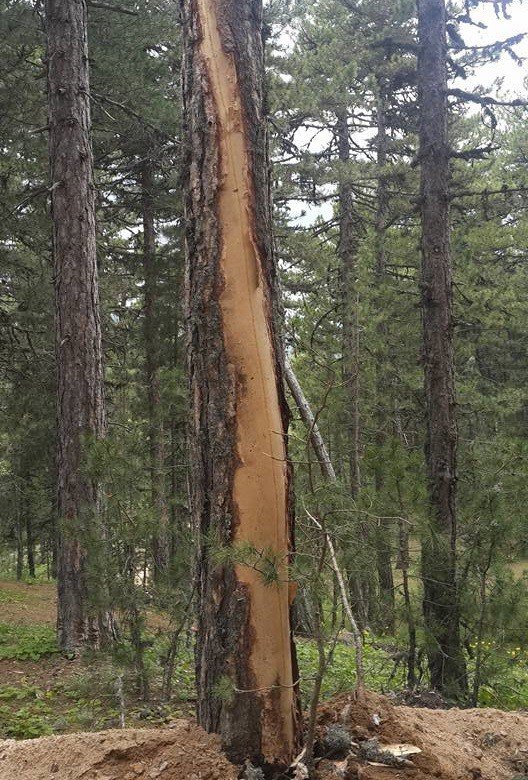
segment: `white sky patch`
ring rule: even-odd
[[[455,79],[453,85],[471,92],[482,85],[487,93],[500,99],[528,98],[528,15],[520,0],[508,5],[509,19],[497,18],[492,5],[486,5],[472,11],[473,22],[485,24],[486,28],[465,24],[460,24],[460,33],[467,46],[484,46],[505,40],[521,33],[527,33],[526,38],[512,48],[521,59],[527,59],[520,65],[507,52],[503,52],[497,60],[491,61],[477,67],[474,74],[465,79]],[[334,205],[331,200],[316,204],[311,204],[304,201],[291,199],[288,204],[292,225],[306,228],[320,220],[328,221],[334,216]],[[327,146],[331,135],[328,130],[301,129],[296,134],[294,141],[298,147],[311,152],[318,152]],[[283,31],[279,37],[280,45],[290,51],[293,47],[296,30],[292,27]],[[358,132],[355,136],[357,142],[364,142],[375,134],[375,129]],[[480,111],[480,107],[476,105],[468,105],[467,112]],[[330,187],[327,194],[333,192]]]
[[[486,24],[486,30],[465,24],[460,26],[460,32],[466,44],[474,46],[483,46],[507,39],[519,34],[528,33],[528,14],[520,1],[507,6],[511,19],[497,18],[491,5],[487,5],[473,11],[472,15],[473,21]],[[494,85],[499,86],[499,96],[505,98],[526,97],[527,61],[520,66],[507,53],[503,53],[499,60],[487,63],[479,67],[474,77],[467,80],[471,89],[474,85],[480,84],[489,89]],[[513,48],[516,54],[522,58],[528,58],[528,36]]]

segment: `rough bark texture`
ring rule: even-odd
[[[430,528],[423,541],[422,570],[424,585],[424,617],[430,641],[429,663],[432,685],[448,695],[456,695],[466,688],[465,671],[459,633],[459,613],[456,572],[456,468],[457,434],[455,400],[452,306],[452,272],[449,235],[449,149],[448,136],[446,10],[444,0],[418,0],[419,31],[418,92],[420,111],[421,208],[422,226],[422,276],[423,350],[427,427],[426,440],[426,457],[430,504]]]
[[[198,563],[199,611],[197,654],[198,720],[206,730],[218,732],[231,759],[288,764],[299,745],[297,674],[290,629],[288,563],[292,543],[286,439],[287,413],[282,384],[281,361],[273,323],[274,264],[272,255],[266,134],[262,95],[263,62],[260,0],[182,0],[185,36],[184,95],[189,159],[186,207],[187,225],[187,290],[192,417],[190,445],[193,517],[199,534],[200,552]],[[276,557],[277,582],[268,585],[254,568],[219,561],[218,549],[245,543]]]
[[[342,315],[343,380],[347,405],[346,414],[346,424],[351,492],[354,498],[360,489],[360,460],[359,384],[359,340],[357,302],[357,260],[358,234],[355,213],[352,185],[349,174],[345,169],[340,172],[339,193],[339,253],[342,287]],[[345,166],[350,160],[350,144],[347,111],[341,111],[338,116],[336,127],[338,145],[339,161]]]
[[[378,172],[374,229],[375,251],[375,274],[374,283],[376,287],[378,313],[381,317],[378,327],[379,349],[376,370],[376,443],[379,449],[374,478],[377,493],[382,494],[385,482],[385,464],[383,454],[383,449],[386,443],[390,420],[386,400],[387,392],[392,380],[388,345],[389,339],[388,319],[381,314],[385,311],[384,290],[386,279],[386,235],[389,201],[386,171],[388,147],[387,118],[386,114],[387,86],[384,78],[378,77],[376,161]],[[392,520],[381,520],[376,532],[376,559],[380,592],[379,619],[380,628],[391,634],[395,631],[395,594],[392,564]]]
[[[149,447],[151,482],[152,504],[155,514],[155,533],[152,540],[152,545],[154,568],[154,577],[157,582],[167,574],[169,545],[168,536],[168,508],[165,483],[165,438],[161,399],[160,370],[160,344],[158,322],[158,300],[156,258],[156,240],[153,197],[154,183],[152,164],[148,159],[142,164],[141,181],[143,233],[144,307],[145,368],[147,386]]]
[[[86,3],[82,0],[47,0],[46,7],[50,163],[51,167],[58,397],[58,512],[60,527],[58,562],[58,632],[61,649],[71,652],[84,643],[97,647],[110,629],[108,616],[96,610],[88,594],[87,541],[95,547],[100,543],[99,490],[87,473],[85,451],[90,442],[104,436],[105,427],[101,335],[99,313],[92,150],[91,146]]]

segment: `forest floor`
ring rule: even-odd
[[[0,736],[13,738],[0,740],[0,780],[151,780],[218,780],[238,777],[240,769],[229,764],[221,752],[217,740],[201,731],[193,721],[192,661],[183,664],[175,679],[176,694],[171,702],[150,701],[147,705],[134,695],[130,684],[126,691],[126,729],[117,729],[120,713],[116,703],[116,661],[86,658],[70,661],[58,655],[54,641],[55,607],[55,587],[48,583],[29,584],[0,581]],[[323,780],[404,780],[511,780],[518,777],[528,779],[528,713],[489,709],[467,710],[399,706],[396,697],[370,693],[361,704],[344,692],[321,704],[319,712],[317,777]],[[408,756],[408,764],[389,767],[372,739],[377,739],[380,746],[397,743],[409,744],[422,751]],[[337,728],[338,737],[344,728],[353,744],[347,753],[328,755],[328,745]],[[326,695],[348,688],[343,664],[334,668],[339,681]],[[152,632],[163,634],[159,615],[151,615]],[[302,660],[307,651],[306,643],[298,643]],[[431,707],[437,705],[433,697],[424,701]]]

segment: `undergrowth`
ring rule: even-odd
[[[58,653],[58,649],[54,630],[51,626],[37,625],[31,625],[27,626],[19,625],[0,624],[0,660],[35,661]]]

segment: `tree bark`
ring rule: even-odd
[[[425,450],[430,504],[429,528],[422,542],[422,572],[424,587],[424,617],[429,643],[428,657],[431,680],[434,687],[450,696],[458,696],[467,689],[465,666],[460,642],[456,555],[457,528],[456,523],[456,474],[457,428],[456,424],[452,308],[453,302],[450,248],[449,195],[449,152],[448,129],[446,12],[444,0],[418,0],[419,55],[418,60],[418,96],[420,112],[420,141],[419,158],[421,165],[422,275],[423,358],[427,425]]]
[[[88,475],[86,450],[93,442],[103,438],[105,431],[104,396],[96,253],[95,207],[89,90],[86,5],[84,0],[46,0],[49,131],[52,203],[58,409],[57,506],[59,521],[58,582],[58,637],[61,650],[73,652],[81,645],[99,646],[112,632],[111,616],[95,605],[97,601],[87,582],[97,582],[96,576],[90,576],[88,560],[101,561],[100,486]]]
[[[165,438],[161,396],[160,373],[160,345],[158,319],[159,314],[158,285],[156,263],[156,240],[153,197],[154,183],[152,164],[147,158],[142,165],[141,180],[143,231],[144,306],[145,369],[147,386],[149,447],[152,503],[155,514],[155,529],[152,541],[152,547],[154,570],[154,580],[158,582],[167,575],[169,543],[168,534],[168,508],[165,483]]]
[[[16,518],[15,522],[16,544],[16,577],[17,581],[21,580],[23,576],[24,558],[24,543],[21,506],[20,504],[22,500],[22,491],[19,489],[16,490]]]
[[[26,531],[26,549],[28,573],[29,577],[35,578],[36,573],[35,568],[35,541],[33,531],[32,511],[30,502],[27,493],[30,478],[29,475],[24,475],[25,483],[23,503],[25,527]]]
[[[186,206],[187,236],[187,294],[192,415],[190,448],[192,512],[199,539],[198,579],[199,601],[197,656],[198,721],[206,730],[220,733],[225,750],[233,760],[285,765],[292,760],[300,741],[297,672],[290,627],[288,561],[292,548],[292,524],[286,439],[288,417],[282,382],[281,353],[274,327],[273,308],[275,273],[272,251],[266,130],[263,103],[262,0],[182,0],[185,37],[184,96],[189,161]],[[241,545],[272,561],[274,583],[266,584],[257,566],[232,561],[232,554]]]
[[[378,76],[376,162],[378,176],[376,198],[377,202],[374,226],[375,254],[375,278],[377,314],[380,318],[378,327],[379,349],[376,367],[376,442],[378,450],[374,475],[376,492],[382,498],[385,482],[385,465],[384,448],[386,444],[389,425],[389,417],[387,405],[387,393],[391,386],[391,367],[388,347],[389,331],[384,294],[384,288],[386,281],[386,233],[388,214],[388,199],[386,171],[388,146],[386,106],[387,102],[387,90],[386,79]],[[382,630],[392,634],[395,630],[395,595],[392,565],[392,520],[382,520],[376,531],[376,558],[380,596],[379,623]]]
[[[358,239],[352,187],[349,174],[344,167],[350,160],[350,144],[347,111],[343,110],[338,113],[336,126],[339,160],[343,166],[339,178],[339,243],[338,247],[342,287],[342,338],[343,360],[343,379],[346,401],[346,423],[351,493],[353,497],[357,496],[360,486],[360,430],[359,407],[359,346],[357,276],[357,255]]]

